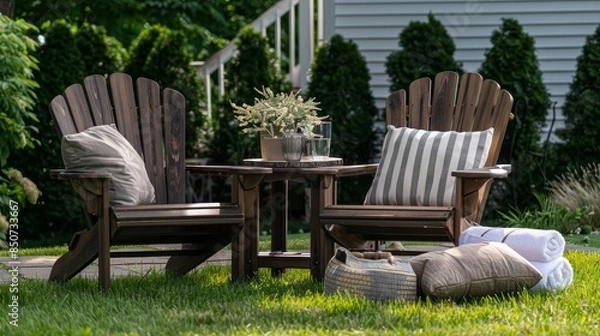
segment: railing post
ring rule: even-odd
[[[295,57],[296,49],[296,33],[295,16],[296,18],[295,9],[295,5],[293,0],[289,0],[289,34],[288,32],[289,40],[289,79],[294,87],[299,87],[299,82],[298,77],[295,73],[296,65],[296,55]]]
[[[309,79],[310,65],[312,61],[314,53],[314,7],[313,0],[300,0],[299,7],[299,21],[300,25],[299,38],[299,89],[306,89]]]

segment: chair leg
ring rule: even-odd
[[[195,251],[195,254],[182,256],[180,255],[172,256],[169,258],[165,267],[165,271],[170,274],[177,276],[183,276],[198,266],[223,248],[229,243],[231,242],[231,238],[227,239],[223,239],[218,241],[211,240],[211,242],[191,244],[191,245],[182,247],[184,250]]]
[[[54,263],[49,279],[51,281],[61,282],[69,280],[79,273],[86,267],[94,261],[98,256],[99,251],[98,247],[97,224],[90,229],[82,232],[76,233],[73,238],[73,242],[69,249],[69,251],[62,256]]]

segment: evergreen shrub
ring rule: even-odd
[[[130,57],[124,71],[130,75],[135,80],[140,77],[146,77],[157,81],[162,88],[169,87],[179,91],[186,97],[186,158],[203,156],[202,150],[205,140],[203,136],[206,123],[206,97],[203,82],[196,70],[191,64],[192,56],[186,49],[186,37],[181,31],[172,30],[163,26],[156,25],[145,28],[132,43],[129,53]]]
[[[541,130],[545,123],[548,109],[550,105],[549,93],[542,80],[542,75],[536,55],[535,40],[527,33],[516,19],[502,19],[502,26],[493,32],[491,38],[492,47],[485,52],[485,58],[479,71],[484,78],[496,80],[503,89],[509,90],[514,99],[513,113],[516,119],[511,121],[508,126],[498,162],[503,163],[511,163],[513,167],[508,179],[495,181],[496,187],[492,190],[503,191],[492,194],[493,203],[504,209],[510,204],[515,207],[522,208],[536,205],[538,201],[534,192],[541,192],[545,186],[544,172],[540,171],[538,158],[542,150],[540,142]],[[494,210],[493,206],[485,211]]]
[[[402,50],[395,51],[388,55],[385,65],[387,73],[391,82],[390,92],[402,89],[408,89],[409,84],[414,80],[423,77],[433,78],[438,73],[442,71],[454,71],[460,74],[463,72],[461,64],[454,60],[454,53],[456,49],[455,43],[441,22],[435,18],[434,14],[428,13],[428,22],[411,21],[408,25],[399,35],[399,45]]]
[[[555,132],[565,143],[558,146],[559,153],[558,157],[562,158],[560,165],[560,170],[564,171],[565,166],[576,169],[591,164],[600,162],[600,24],[593,33],[587,37],[581,54],[577,59],[576,72],[565,99],[565,103],[563,107],[563,114],[565,118],[563,129],[559,129]]]
[[[331,156],[344,158],[344,164],[371,163],[375,158],[378,137],[373,124],[378,113],[370,85],[370,75],[366,61],[353,41],[344,39],[341,35],[334,35],[329,42],[324,44],[317,50],[315,59],[311,69],[311,78],[306,95],[320,101],[321,115],[328,115],[333,127],[333,133],[331,145]],[[338,186],[339,201],[348,204],[352,203],[359,204],[363,202],[373,177],[371,174],[358,177],[348,178],[340,180]]]

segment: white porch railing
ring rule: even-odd
[[[288,77],[295,88],[306,88],[311,63],[313,59],[316,45],[331,37],[333,33],[332,25],[324,25],[325,21],[332,22],[334,17],[333,12],[333,1],[325,0],[325,6],[323,0],[281,0],[250,24],[253,29],[267,36],[267,29],[274,26],[274,39],[271,44],[275,51],[278,59],[282,57],[282,17],[288,14],[288,56],[289,60]],[[232,59],[237,50],[236,45],[232,42],[216,53],[204,62],[192,62],[204,80],[206,88],[208,118],[212,119],[213,81],[218,85],[218,97],[221,98],[225,92],[225,64]],[[315,25],[317,34],[315,39]],[[295,30],[298,23],[298,32]],[[298,14],[298,22],[296,20],[297,12]],[[296,53],[299,57],[296,61]],[[317,19],[315,24],[315,15]]]

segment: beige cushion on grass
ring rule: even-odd
[[[539,271],[530,263],[507,245],[499,242],[484,242],[486,243],[468,244],[441,251],[428,252],[414,257],[409,261],[419,280],[421,290],[424,295],[433,297],[442,298],[460,299],[466,297],[474,297],[504,293],[513,293],[525,288],[529,289],[538,283],[542,277]]]
[[[390,125],[385,136],[380,162],[371,187],[365,199],[365,204],[386,205],[449,206],[454,205],[455,193],[455,177],[451,177],[451,172],[457,170],[479,168],[483,167],[487,159],[493,136],[493,128],[478,132],[459,132],[449,131],[445,132],[431,131],[403,127],[397,128]]]
[[[65,135],[61,143],[62,156],[66,171],[79,172],[111,173],[112,177],[109,187],[110,201],[111,205],[128,205],[149,204],[155,202],[155,193],[154,188],[149,179],[143,160],[133,147],[114,125],[102,125],[88,128],[83,132]]]

